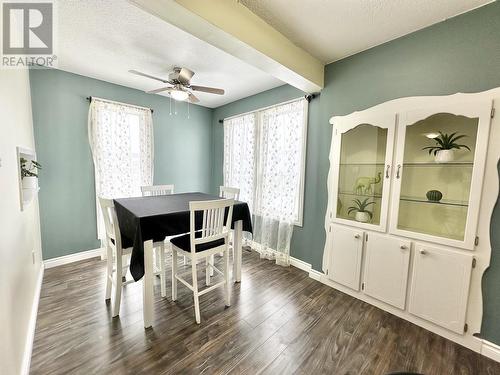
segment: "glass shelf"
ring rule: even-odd
[[[364,162],[360,162],[358,163],[341,163],[338,165],[343,166],[383,166],[386,164],[382,163],[376,163]]]
[[[458,166],[465,167],[473,167],[473,162],[457,162],[439,163],[432,161],[430,162],[411,162],[403,163],[404,168],[405,167],[424,167],[428,166],[435,167],[449,167],[447,166],[454,167]]]
[[[416,167],[427,166],[440,167],[453,166],[451,167],[460,166],[466,166],[473,167],[474,162],[470,161],[456,162],[438,163],[434,161],[429,161],[427,162],[414,162],[404,163],[403,166]],[[384,163],[378,163],[361,162],[357,163],[340,163],[339,166],[384,166]]]
[[[426,198],[411,197],[401,196],[400,199],[402,201],[408,202],[423,203],[435,205],[447,206],[468,207],[468,201],[453,200],[449,200],[443,199],[438,202],[434,201],[427,200]]]
[[[353,192],[345,191],[339,191],[339,195],[359,197],[370,198],[377,199],[381,199],[383,195],[379,194],[358,194]]]

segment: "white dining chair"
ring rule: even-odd
[[[240,190],[239,188],[230,187],[226,186],[220,186],[219,191],[219,196],[223,198],[230,199],[239,200]]]
[[[141,186],[142,197],[143,196],[157,196],[174,194],[174,186],[175,185],[172,184],[168,185],[161,185]]]
[[[161,294],[162,297],[166,297],[166,274],[165,251],[166,247],[170,247],[169,241],[163,241],[153,242],[153,247],[155,255],[155,267],[154,274],[160,276]],[[141,186],[141,191],[143,196],[158,196],[169,195],[174,194],[174,187],[173,183],[168,185],[161,185]]]
[[[229,268],[228,243],[228,233],[224,228],[231,224],[234,199],[222,199],[217,200],[190,202],[190,233],[171,239],[172,247],[172,301],[177,300],[177,281],[181,282],[193,292],[196,324],[199,324],[201,320],[200,316],[199,297],[219,287],[225,286],[225,305],[230,307]],[[191,260],[191,272],[192,284],[182,278],[190,273],[179,275],[177,257],[178,252]],[[197,261],[205,258],[206,288],[200,291],[198,286]],[[214,254],[223,252],[223,271],[219,270],[210,259]],[[210,269],[223,276],[223,280],[210,286]],[[198,220],[202,222],[201,229],[197,229]],[[225,210],[228,209],[228,215],[224,223]]]
[[[122,241],[117,219],[114,203],[112,199],[99,198],[101,210],[105,225],[106,236],[105,243],[107,259],[106,276],[106,283],[105,300],[111,299],[112,287],[115,286],[114,297],[112,301],[112,316],[115,317],[119,315],[121,300],[122,287],[127,284],[134,282],[133,280],[125,281],[124,276],[126,273],[128,265],[127,261],[132,251],[132,247],[126,248],[122,248]]]

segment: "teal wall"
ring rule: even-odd
[[[96,215],[93,163],[87,136],[87,119],[89,104],[85,97],[94,96],[153,108],[155,169],[154,174],[154,184],[173,183],[177,191],[209,191],[211,171],[211,120],[212,110],[201,106],[190,106],[190,119],[187,119],[187,103],[180,103],[177,115],[169,116],[169,100],[163,96],[145,94],[141,91],[57,70],[30,70],[30,76],[35,140],[38,158],[44,168],[40,176],[41,191],[39,195],[43,254],[44,260],[100,247],[100,243],[96,239],[95,219]]]
[[[294,231],[291,247],[291,255],[312,264],[314,269],[320,270],[325,237],[324,220],[327,203],[327,189],[326,184],[329,165],[328,156],[331,137],[331,127],[327,122],[332,115],[341,115],[366,108],[396,98],[421,95],[445,95],[461,92],[478,92],[500,86],[500,3],[496,2],[486,6],[329,65],[325,68],[325,87],[318,98],[311,102],[309,112],[305,197],[304,226]],[[213,113],[213,149],[212,190],[222,183],[223,131],[218,119],[300,96],[300,92],[288,86],[283,86],[218,108]],[[492,225],[493,245],[491,265],[483,280],[484,300],[483,337],[493,342],[500,343],[500,320],[497,315],[500,310],[500,233],[500,213],[497,209]]]

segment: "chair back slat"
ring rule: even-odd
[[[207,216],[205,211],[203,211],[202,230],[201,228],[202,234],[202,236],[206,236],[205,228],[207,228]]]
[[[220,186],[220,192],[219,196],[223,198],[230,199],[239,200],[240,189],[238,188],[226,186]]]
[[[224,238],[227,244],[227,236],[228,234],[224,227],[231,227],[234,199],[219,199],[221,200],[200,201],[190,202],[190,216],[191,252],[194,252],[196,244],[209,242]],[[201,215],[202,213],[201,228],[199,231],[200,235],[196,237],[197,228],[196,227],[196,216],[198,211]],[[224,223],[224,218],[227,210],[228,214]]]
[[[156,196],[169,195],[174,194],[174,185],[170,184],[171,185],[159,185],[145,186],[141,186],[141,191],[143,196]]]

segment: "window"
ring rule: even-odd
[[[247,202],[254,215],[276,219],[278,221],[289,221],[296,225],[302,225],[304,180],[307,124],[307,100],[299,99],[246,114],[233,117],[224,121],[224,185],[240,188],[240,199]]]
[[[140,187],[144,185],[151,185],[153,180],[153,134],[151,112],[148,108],[139,107],[93,98],[89,111],[89,140],[93,156],[95,171],[95,188],[97,197],[116,198],[137,196],[141,195]],[[97,207],[98,238],[103,239],[105,234],[100,208]]]
[[[224,185],[240,188],[240,199],[247,202],[253,215],[253,239],[247,238],[246,243],[259,252],[262,258],[275,259],[277,264],[285,266],[290,265],[290,244],[294,225],[302,225],[307,119],[307,100],[299,99],[224,120]]]

